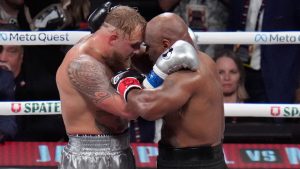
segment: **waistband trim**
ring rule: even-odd
[[[167,160],[186,161],[196,161],[211,160],[215,159],[215,160],[224,158],[222,146],[222,144],[221,144],[214,146],[203,146],[193,147],[179,148],[171,147],[167,145],[161,144],[159,142],[159,158],[163,160]]]
[[[76,152],[92,152],[113,151],[117,151],[124,150],[130,147],[130,141],[129,134],[128,130],[124,132],[125,133],[115,135],[111,135],[103,134],[105,135],[99,134],[101,135],[87,134],[73,134],[69,135],[69,141],[66,147],[69,151]]]

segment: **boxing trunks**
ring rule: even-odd
[[[213,147],[209,146],[190,147],[184,148],[175,148],[169,145],[163,144],[160,141],[159,146],[159,154],[157,160],[157,169],[227,169],[226,163],[225,162],[222,148],[222,144]]]
[[[61,162],[59,168],[62,169],[135,169],[135,162],[133,154],[130,145],[129,137],[129,133],[127,130],[125,133],[118,135],[69,135],[69,141],[67,145],[63,148]]]

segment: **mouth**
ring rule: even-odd
[[[223,86],[222,84],[223,88],[231,88],[232,85],[230,84],[223,84]]]

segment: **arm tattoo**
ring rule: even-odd
[[[69,64],[68,69],[68,75],[72,83],[76,88],[76,89],[89,98],[95,103],[98,103],[112,96],[113,91],[111,90],[110,81],[107,76],[105,72],[106,69],[104,65],[93,58],[88,56],[83,56],[76,58]]]

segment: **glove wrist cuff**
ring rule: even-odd
[[[135,78],[133,77],[129,77],[122,79],[119,83],[117,88],[119,93],[120,93],[120,94],[124,99],[127,103],[127,95],[130,90],[134,88],[142,89],[140,82]]]
[[[165,79],[168,75],[163,72],[155,65],[153,66],[153,70],[160,78]]]

